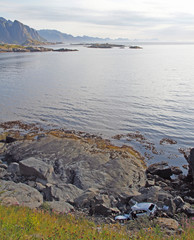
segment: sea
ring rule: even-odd
[[[187,151],[194,146],[194,44],[141,44],[142,49],[132,49],[126,44],[125,48],[116,47],[109,49],[102,49],[88,48],[83,45],[60,45],[50,46],[54,48],[67,48],[80,50],[73,52],[51,52],[29,53],[0,53],[0,122],[17,120],[29,123],[35,123],[47,128],[56,128],[80,131],[100,136],[109,140],[113,143],[120,146],[125,145],[131,146],[142,154],[148,164],[165,161],[172,165],[181,167],[186,164],[182,151]]]

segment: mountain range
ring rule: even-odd
[[[16,20],[13,22],[2,17],[0,17],[0,43],[21,44],[31,41],[40,42],[69,42],[74,43],[95,42],[100,42],[121,41],[128,41],[128,39],[119,39],[113,40],[109,38],[102,38],[86,36],[75,36],[55,30],[51,30],[47,29],[39,30],[38,31]]]
[[[112,39],[108,38],[102,38],[87,36],[76,36],[76,37],[72,35],[60,32],[61,31],[54,30],[44,29],[42,30],[38,30],[39,35],[44,38],[48,41],[53,42],[72,42],[70,43],[77,42],[81,43],[84,42],[106,42],[113,41]],[[124,41],[126,41],[126,39],[122,39]],[[117,39],[118,40],[122,41],[121,40],[121,39]]]
[[[21,44],[30,39],[40,41],[45,41],[45,39],[39,35],[37,31],[34,29],[16,20],[13,22],[9,20],[3,19],[5,18],[0,17],[0,42],[13,44],[13,43],[17,44]]]

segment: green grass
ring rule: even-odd
[[[140,239],[152,239],[156,240],[163,239],[178,239],[182,240],[186,239],[189,240],[194,239],[194,224],[185,220],[185,226],[182,226],[186,229],[183,234],[178,236],[169,236],[164,235],[159,226],[143,228],[134,232],[128,229],[127,226],[123,226],[119,224],[107,224],[97,225],[93,222],[88,220],[82,216],[76,217],[71,214],[58,214],[51,212],[48,208],[48,211],[44,210],[32,210],[24,207],[14,206],[4,206],[0,205],[0,240],[16,240],[23,239],[27,240],[44,239],[52,240],[62,239],[77,240],[81,239],[90,240],[94,239],[98,240],[105,239],[103,240],[115,239],[120,240],[131,239],[135,240]]]
[[[22,49],[20,48],[26,48],[24,46],[13,44],[0,44],[0,48],[2,49],[6,49],[5,50],[7,49],[18,48]]]

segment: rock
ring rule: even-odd
[[[188,176],[190,176],[194,184],[194,149],[193,147],[190,151],[190,154],[188,158],[189,167]]]
[[[90,212],[90,214],[93,215],[95,214],[96,215],[101,215],[107,217],[113,214],[119,214],[120,212],[117,208],[113,208],[109,207],[105,204],[101,203],[103,204],[98,204],[94,206],[92,214],[91,213],[91,209]]]
[[[40,192],[42,192],[46,187],[40,183],[36,183],[36,185],[35,185],[37,190]]]
[[[27,186],[28,185],[33,188],[37,187],[36,186],[36,182],[28,180],[27,182]]]
[[[186,215],[188,212],[187,213],[188,209],[192,208],[190,207],[192,206],[188,203],[184,203],[180,208],[180,212],[184,212]]]
[[[80,196],[83,192],[82,190],[71,184],[62,184],[60,185],[52,185],[48,186],[44,189],[42,190],[44,194],[44,199],[47,201],[54,201],[52,200],[59,201],[74,202],[74,200]]]
[[[176,208],[179,208],[184,205],[184,200],[179,196],[178,196],[174,198],[173,200],[174,204],[175,202]]]
[[[0,164],[0,168],[7,169],[8,168],[7,164]]]
[[[130,194],[139,189],[140,187],[145,185],[146,178],[144,165],[140,156],[130,148],[130,150],[113,146],[106,145],[105,140],[97,140],[100,141],[96,143],[95,137],[90,138],[91,143],[86,140],[78,140],[66,138],[58,138],[46,135],[46,137],[42,138],[38,141],[26,141],[18,143],[14,146],[10,146],[7,152],[7,155],[11,161],[20,161],[20,166],[22,163],[21,159],[28,158],[32,155],[35,159],[39,159],[47,165],[48,161],[50,165],[54,166],[57,179],[61,179],[64,183],[74,185],[84,191],[90,188],[102,189],[102,190],[110,192],[114,197],[122,193]],[[45,175],[41,173],[41,177],[37,175],[41,178]],[[29,174],[32,174],[30,169]],[[48,182],[53,183],[49,180]],[[37,170],[35,174],[37,174]],[[23,171],[24,175],[25,171]]]
[[[179,227],[179,225],[177,221],[173,219],[169,218],[157,218],[156,223],[160,226],[162,230],[167,231],[165,230],[170,230],[174,231],[175,234],[178,231]]]
[[[74,207],[68,203],[64,201],[54,201],[50,202],[47,202],[48,204],[51,208],[53,210],[56,212],[61,213],[68,213],[74,211]]]
[[[120,211],[115,206],[113,209],[111,202],[111,200],[108,195],[103,194],[99,194],[94,197],[94,198],[91,202],[90,214],[93,215],[93,214],[97,215],[101,215],[106,217],[113,214],[114,213],[119,213]],[[114,200],[113,198],[112,200]]]
[[[45,186],[46,186],[50,183],[46,182],[48,181],[40,178],[36,178],[36,183],[40,183]],[[51,185],[52,185],[52,184],[51,183]]]
[[[58,138],[47,134],[44,138],[36,139],[32,141],[25,140],[8,145],[6,153],[6,158],[8,162],[18,162],[20,170],[21,176],[18,176],[17,182],[20,181],[27,183],[40,191],[43,196],[44,200],[56,205],[61,212],[60,206],[67,206],[67,203],[78,208],[86,209],[92,214],[107,216],[113,213],[119,213],[118,207],[122,210],[122,201],[125,201],[124,205],[128,206],[128,202],[132,197],[140,194],[139,189],[144,186],[146,181],[145,166],[140,155],[131,148],[125,147],[120,147],[113,146],[109,143],[95,136],[85,135],[82,137],[73,136],[72,132],[68,132],[68,138]],[[64,132],[60,132],[63,137]]]
[[[4,152],[5,150],[5,143],[0,142],[0,154]]]
[[[172,166],[171,168],[172,174],[179,175],[183,173],[183,172],[180,168],[176,166]]]
[[[160,186],[162,188],[168,187],[168,186],[165,182],[161,181],[158,181],[156,184],[156,186]]]
[[[187,196],[184,197],[185,202],[187,202],[191,204],[194,204],[194,198]]]
[[[8,206],[15,205],[19,205],[19,203],[15,197],[5,197],[1,200],[1,204]]]
[[[94,197],[95,205],[103,204],[107,206],[110,206],[110,200],[108,195],[103,194],[99,194]]]
[[[26,206],[32,208],[36,208],[40,206],[43,202],[43,198],[41,194],[35,189],[25,184],[21,183],[17,183],[17,184],[11,181],[8,181],[0,180],[0,192],[1,192],[0,196],[0,200],[4,201],[5,203],[5,199],[8,197],[16,200],[19,205]]]
[[[17,139],[13,137],[7,136],[5,142],[7,143],[11,143],[17,141]]]
[[[122,203],[123,204],[128,204],[131,199],[135,197],[140,196],[141,194],[140,192],[135,190],[135,191],[129,193],[131,194],[129,194],[125,192],[117,195],[119,196],[115,197],[119,200],[118,201]]]
[[[0,168],[0,179],[2,179],[7,173],[7,172],[4,168]]]
[[[170,179],[171,175],[173,174],[172,171],[171,166],[170,168],[167,162],[160,162],[162,163],[157,163],[153,164],[148,167],[146,172],[151,174],[153,175],[157,175],[165,179]]]
[[[180,187],[179,185],[179,190],[186,191],[184,190],[189,190],[189,188],[187,183],[182,184]]]
[[[186,208],[184,212],[186,213],[188,217],[194,217],[194,209],[192,208]]]
[[[20,175],[20,171],[19,164],[15,162],[14,162],[12,163],[8,166],[8,167],[7,171],[14,174]]]
[[[149,178],[146,182],[146,187],[150,187],[155,185],[155,180],[153,179],[154,180],[149,180]]]
[[[142,188],[138,191],[142,194],[141,195],[133,197],[132,200],[138,202],[152,202],[163,201],[163,203],[165,199],[169,199],[173,198],[173,196],[167,192],[163,190],[162,189],[161,187],[157,186],[151,186],[153,187],[146,188]]]
[[[109,196],[105,194],[101,194],[98,189],[90,189],[86,191],[81,195],[81,196],[75,199],[74,203],[77,207],[82,208],[86,208],[89,210],[89,214],[92,215],[101,215],[106,217],[114,213],[118,213],[120,212],[116,206],[117,201],[115,199],[113,196]]]
[[[168,206],[169,207],[167,211],[166,210],[166,214],[170,217],[174,217],[174,216],[176,212],[176,206],[172,198],[168,198],[163,201],[164,205]]]
[[[78,197],[74,200],[74,203],[76,207],[81,208],[90,208],[91,204],[91,202],[94,198],[94,197],[100,193],[101,192],[97,189],[93,188],[89,188],[89,189],[85,191]]]
[[[19,162],[19,166],[21,175],[28,176],[33,176],[36,178],[40,178],[44,180],[48,181],[52,178],[54,174],[54,170],[52,166],[47,164],[44,162],[40,160],[33,157],[30,157],[30,158],[23,160]]]

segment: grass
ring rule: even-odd
[[[6,49],[5,50],[7,49],[18,48],[22,49],[20,48],[26,48],[20,45],[12,44],[0,44],[0,48],[2,49]]]
[[[107,240],[111,239],[120,240],[131,239],[135,240],[140,239],[155,239],[153,240],[166,239],[189,240],[194,239],[194,224],[186,219],[182,227],[186,230],[181,235],[171,236],[164,235],[164,234],[158,225],[138,229],[135,231],[131,231],[127,226],[123,226],[119,224],[107,224],[98,225],[82,216],[77,217],[71,214],[57,214],[46,208],[36,210],[32,210],[28,208],[16,206],[4,206],[0,205],[0,239],[3,240],[29,240],[42,239],[55,240],[59,239],[78,240],[82,239],[89,240],[95,239],[100,240],[102,239]]]

